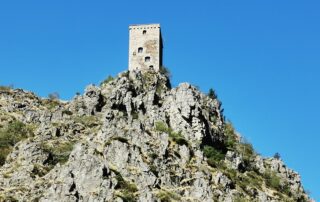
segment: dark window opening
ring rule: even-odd
[[[143,52],[143,48],[141,47],[138,48],[138,53],[142,53]]]
[[[154,66],[152,65],[148,67],[151,69],[154,69]]]
[[[150,62],[151,58],[149,57],[145,57],[145,62]]]
[[[146,30],[143,30],[143,35],[144,35],[148,32]]]

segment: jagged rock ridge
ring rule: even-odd
[[[83,95],[79,95],[69,102],[64,102],[39,98],[32,93],[21,90],[0,89],[0,162],[0,201],[209,201],[311,201],[303,189],[299,175],[285,166],[280,159],[262,157],[255,153],[250,144],[242,141],[230,124],[224,121],[220,101],[214,96],[207,96],[188,83],[184,83],[172,89],[168,78],[164,74],[153,72],[123,72],[112,80],[105,81],[100,87],[91,85],[87,87]]]

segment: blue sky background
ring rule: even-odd
[[[271,156],[278,151],[287,165],[300,173],[305,187],[315,199],[320,200],[320,139],[319,135],[320,99],[320,2],[316,0],[270,0],[266,1],[248,0],[240,1],[236,0],[158,1],[143,0],[133,1],[109,1],[59,0],[51,1],[35,0],[23,1],[14,0],[6,1],[2,0],[0,6],[0,85],[9,85],[30,90],[41,96],[46,96],[52,92],[59,92],[62,99],[70,99],[78,92],[83,92],[84,87],[90,83],[98,83],[109,75],[114,75],[128,68],[128,24],[161,23],[164,42],[164,63],[172,72],[172,82],[175,86],[186,81],[198,86],[206,93],[210,87],[215,88],[223,104],[227,118],[231,120],[239,132],[251,142],[259,153],[265,156]]]

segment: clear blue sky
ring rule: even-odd
[[[287,165],[300,173],[305,187],[315,199],[320,200],[320,139],[319,134],[320,100],[320,2],[316,0],[271,0],[265,1],[259,0],[219,0],[175,1],[171,0],[153,1],[148,0],[130,1],[109,1],[59,0],[51,1],[35,0],[23,1],[14,0],[6,1],[2,0],[0,6],[0,84],[5,85],[13,84],[17,87],[31,90],[41,96],[57,91],[63,99],[70,99],[78,92],[83,92],[84,87],[90,83],[98,83],[109,75],[115,75],[127,68],[128,24],[151,23],[161,23],[164,40],[164,64],[171,69],[173,85],[186,81],[198,86],[205,92],[211,87],[215,88],[223,104],[227,118],[231,120],[239,132],[253,143],[257,151],[266,156],[272,156],[275,152],[279,152]]]

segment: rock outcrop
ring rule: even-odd
[[[255,153],[250,144],[241,140],[240,136],[235,132],[230,123],[225,123],[221,108],[221,102],[214,96],[207,96],[189,84],[184,83],[175,88],[171,88],[169,79],[160,73],[152,72],[125,72],[99,86],[88,85],[83,95],[78,95],[68,103],[52,99],[41,99],[32,93],[17,89],[0,90],[0,150],[2,159],[0,170],[0,201],[152,201],[284,201],[311,201],[303,189],[299,175],[286,167],[280,159],[264,158]]]

